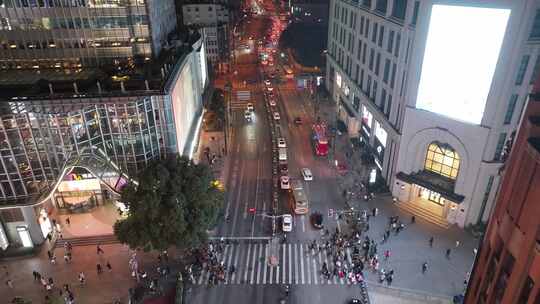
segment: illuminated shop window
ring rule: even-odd
[[[429,146],[427,152],[425,163],[425,169],[430,171],[452,179],[456,179],[459,171],[460,159],[459,155],[450,146],[433,142]]]

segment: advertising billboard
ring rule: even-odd
[[[444,115],[450,118],[475,124],[480,124],[504,37],[510,13],[509,9],[445,5],[433,5],[430,19],[426,45],[416,103],[417,108]]]

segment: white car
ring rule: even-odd
[[[266,86],[270,86],[271,85],[271,81],[268,79],[267,78],[264,82]]]
[[[311,181],[313,180],[313,176],[311,170],[308,168],[302,168],[301,171],[301,173],[305,181]]]
[[[280,114],[278,112],[274,112],[273,115],[274,120],[280,120]]]
[[[252,112],[248,110],[247,109],[244,113],[245,120],[246,119],[248,122],[252,121]]]
[[[285,175],[283,176],[281,176],[280,181],[281,189],[286,190],[290,189],[290,186],[289,177]]]
[[[253,112],[254,111],[254,107],[252,103],[248,103],[247,106],[247,111]]]
[[[287,147],[286,142],[284,138],[278,138],[277,143],[278,148],[285,148]]]
[[[269,101],[269,105],[272,106],[276,106],[276,101],[274,99],[270,99]]]
[[[289,214],[286,214],[282,215],[282,228],[283,232],[291,232],[292,230],[292,216]]]

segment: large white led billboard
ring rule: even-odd
[[[441,114],[454,119],[476,124],[481,122],[486,102],[505,33],[510,10],[490,8],[444,5],[433,5],[429,26],[416,104],[418,108]]]

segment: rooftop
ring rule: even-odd
[[[173,46],[164,49],[158,58],[147,60],[133,60],[124,66],[110,66],[90,68],[66,69],[49,69],[3,70],[0,74],[0,101],[57,99],[83,97],[94,97],[146,95],[150,92],[157,93],[162,92],[168,78],[178,60],[195,48],[194,44],[200,40],[200,33],[194,32],[180,40],[176,40],[171,43]]]

